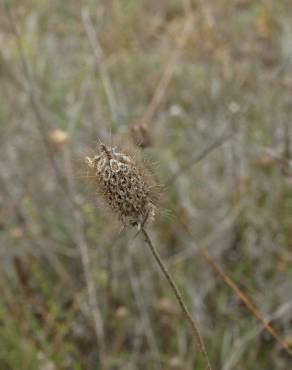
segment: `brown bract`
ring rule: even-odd
[[[113,211],[117,213],[120,219],[124,225],[138,226],[138,228],[154,220],[155,212],[156,208],[151,197],[150,186],[147,182],[147,178],[142,171],[131,157],[115,148],[101,144],[100,149],[100,153],[92,158],[86,156],[86,161],[89,167],[94,173],[98,190],[102,195],[105,201]]]

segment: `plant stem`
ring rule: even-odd
[[[149,246],[150,250],[158,264],[164,275],[170,285],[181,308],[185,316],[190,323],[195,341],[204,361],[206,370],[211,370],[211,366],[209,360],[205,346],[197,326],[188,309],[177,286],[169,272],[166,266],[162,260],[158,251],[152,242],[147,232],[142,228],[142,232],[145,238],[146,244]]]

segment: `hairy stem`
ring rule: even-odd
[[[144,236],[146,243],[164,275],[170,285],[181,308],[185,316],[191,325],[193,336],[204,361],[206,370],[211,370],[211,367],[207,353],[204,343],[197,326],[188,309],[177,286],[169,272],[166,266],[162,260],[159,253],[153,244],[147,232],[142,228],[142,232]]]

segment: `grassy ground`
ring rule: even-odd
[[[1,155],[0,198],[0,289],[0,370],[59,370],[140,369],[201,370],[204,366],[192,340],[191,333],[167,284],[159,272],[141,237],[134,238],[136,230],[120,230],[120,224],[101,202],[88,178],[83,158],[97,151],[98,138],[109,143],[134,145],[133,134],[142,128],[142,138],[149,142],[144,152],[160,184],[164,185],[156,221],[148,231],[174,277],[202,333],[213,369],[234,370],[287,370],[292,358],[262,327],[198,251],[198,246],[206,248],[224,270],[253,301],[259,310],[286,343],[292,347],[292,188],[291,65],[292,9],[290,0],[181,1],[175,0],[99,0],[65,1],[1,0],[0,11],[0,151]],[[193,232],[191,237],[185,227]]]

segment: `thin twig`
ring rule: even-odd
[[[222,145],[233,136],[233,133],[225,133],[218,138],[213,142],[201,151],[200,153],[193,156],[185,163],[179,168],[177,172],[172,175],[166,182],[166,186],[168,186],[172,184],[183,172],[187,171],[190,167],[199,162],[215,149],[221,146]]]
[[[97,297],[94,281],[92,275],[92,271],[90,261],[90,251],[84,235],[84,223],[79,211],[78,205],[76,204],[75,197],[76,192],[70,152],[68,147],[64,147],[63,153],[68,185],[68,194],[72,202],[73,217],[75,222],[75,228],[74,237],[78,246],[81,258],[85,279],[87,289],[90,312],[92,316],[96,336],[98,345],[98,350],[100,358],[100,362],[102,366],[105,366],[105,352],[106,350],[104,328]]]
[[[252,330],[236,341],[232,349],[229,357],[223,366],[222,370],[227,370],[234,369],[236,364],[242,356],[245,350],[247,343],[254,337],[259,334],[264,330],[263,325],[259,324]],[[268,323],[270,323],[275,320],[283,316],[287,311],[291,313],[292,302],[292,298],[290,300],[284,303],[273,313],[266,319]]]
[[[101,47],[94,27],[91,21],[90,16],[89,9],[85,7],[82,11],[82,19],[85,30],[87,36],[99,71],[102,83],[104,87],[105,92],[112,117],[115,124],[117,124],[118,118],[118,106],[114,91],[108,71],[106,66],[104,62],[104,57],[103,52]]]
[[[63,192],[66,193],[62,181],[62,177],[47,136],[47,131],[43,123],[47,121],[48,123],[53,124],[53,119],[47,115],[46,116],[41,108],[41,103],[39,97],[39,91],[38,87],[35,82],[35,77],[26,58],[21,39],[21,34],[17,26],[15,16],[11,7],[7,0],[4,3],[4,5],[7,17],[18,48],[19,58],[23,75],[24,76],[25,86],[28,93],[29,100],[36,122],[39,133],[45,149],[47,153],[50,163],[53,169],[57,180]]]
[[[180,36],[178,40],[177,45],[173,53],[170,57],[170,60],[167,65],[163,73],[161,78],[158,83],[156,89],[150,102],[145,112],[142,117],[141,122],[146,125],[150,124],[155,113],[164,98],[165,92],[173,76],[175,66],[178,60],[182,53],[184,47],[190,35],[193,28],[194,19],[192,15],[187,18]]]
[[[132,257],[133,251],[130,246],[129,252],[129,256],[126,260],[127,266],[127,270],[129,274],[130,281],[132,289],[134,295],[138,310],[140,311],[140,315],[141,319],[140,322],[143,330],[147,339],[150,348],[153,354],[153,358],[159,360],[159,353],[157,341],[152,329],[149,316],[149,311],[148,311],[144,296],[140,293],[143,291],[143,286],[142,284],[146,282],[141,278],[137,279],[132,275],[135,267],[138,271],[140,266],[137,266],[137,261],[133,261],[133,255]],[[159,369],[161,370],[161,366],[159,362],[160,361],[155,361],[155,369]]]
[[[239,299],[243,302],[246,307],[253,315],[260,322],[264,328],[281,346],[288,354],[292,355],[292,352],[288,345],[284,342],[280,336],[271,326],[266,319],[264,319],[258,310],[248,297],[241,291],[237,285],[221,268],[212,256],[203,248],[199,247],[199,251],[201,255],[203,255],[216,272],[223,280],[226,284],[226,285],[230,287]]]
[[[21,40],[21,35],[17,27],[14,14],[8,2],[6,0],[4,4],[9,22],[17,43],[21,66],[29,96],[31,106],[35,115],[37,126],[49,159],[54,171],[57,180],[65,196],[64,198],[73,212],[73,216],[75,220],[75,241],[78,246],[81,256],[82,263],[85,276],[86,286],[88,291],[89,303],[93,318],[95,331],[97,339],[100,358],[101,363],[104,364],[105,343],[103,325],[97,301],[97,298],[90,268],[90,264],[89,249],[84,236],[83,223],[78,210],[78,206],[74,199],[75,191],[73,182],[72,169],[68,167],[69,161],[68,152],[66,152],[65,164],[67,164],[67,170],[68,190],[64,186],[61,174],[55,160],[53,152],[47,137],[47,131],[43,124],[46,121],[51,121],[51,117],[45,116],[41,108],[41,103],[39,97],[39,91],[36,85],[34,76],[26,59]]]
[[[170,285],[181,308],[185,316],[189,322],[191,326],[194,338],[198,348],[203,358],[206,370],[211,370],[211,367],[207,353],[204,343],[197,326],[188,309],[176,284],[170,274],[166,266],[162,260],[159,253],[153,244],[150,238],[144,228],[140,231],[143,233],[146,243],[164,275]]]
[[[251,314],[261,323],[263,327],[281,346],[289,355],[292,355],[292,352],[288,345],[284,342],[280,336],[272,327],[263,317],[254,304],[252,303],[250,298],[248,298],[246,294],[244,294],[234,281],[226,274],[216,261],[206,250],[207,249],[200,247],[202,246],[197,246],[198,250],[203,257],[207,260],[217,274],[221,277],[228,287],[232,289],[232,290],[240,300],[246,307]],[[193,241],[193,236],[187,225],[178,218],[177,219],[184,228],[188,234]]]

